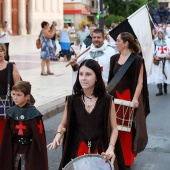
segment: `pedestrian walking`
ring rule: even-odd
[[[91,24],[89,27],[89,33],[85,40],[84,40],[82,44],[80,53],[84,51],[84,50],[90,46],[91,46],[92,42],[92,35],[93,31],[97,28],[95,24]]]
[[[81,49],[83,41],[84,41],[89,34],[89,32],[85,30],[85,25],[82,25],[80,29],[77,33],[77,37],[79,40],[80,49]]]
[[[42,45],[41,50],[41,75],[44,76],[51,75],[55,74],[51,72],[50,67],[50,58],[54,56],[55,56],[54,48],[52,43],[51,39],[54,35],[56,31],[56,29],[54,26],[50,32],[49,29],[50,31],[49,23],[45,21],[44,20],[41,24],[42,29],[40,33],[40,37]],[[47,68],[47,72],[45,72],[45,64]]]
[[[10,37],[12,35],[12,31],[11,33],[9,29],[8,30],[8,25],[7,21],[4,21],[2,24],[2,29],[0,31],[0,43],[5,44],[6,48],[6,53],[5,60],[8,61],[10,60],[9,51]]]
[[[60,170],[73,158],[86,154],[91,153],[97,154],[105,151],[108,156],[104,157],[111,160],[112,164],[114,164],[115,154],[117,159],[116,164],[118,163],[119,170],[125,170],[123,157],[121,153],[121,147],[118,153],[117,150],[120,145],[115,146],[117,139],[118,132],[117,128],[116,117],[115,113],[114,104],[110,95],[106,93],[105,85],[103,81],[99,64],[95,61],[91,59],[87,60],[84,60],[79,67],[76,82],[73,88],[74,94],[66,98],[66,103],[63,117],[58,128],[53,142],[48,145],[49,149],[55,149],[57,145],[61,145],[61,141],[59,140],[61,131],[64,128],[68,129],[65,135],[65,139],[63,145],[63,154],[59,169]]]
[[[68,61],[67,56],[68,54],[69,56],[70,50],[70,36],[71,36],[70,32],[68,28],[68,24],[64,23],[64,26],[62,30],[60,30],[60,39],[59,44],[60,42],[62,54],[64,58],[64,61],[68,62],[66,61]]]
[[[166,37],[165,36],[163,31],[161,30],[159,30],[158,33],[158,38],[155,39],[153,43],[154,48],[153,57],[153,62],[152,73],[149,77],[149,83],[155,83],[157,84],[158,92],[157,94],[156,92],[156,96],[160,96],[163,95],[163,90],[161,89],[164,89],[164,94],[167,94],[167,87],[169,83],[170,85],[170,42],[168,38]]]
[[[51,38],[54,50],[55,55],[51,57],[52,62],[53,61],[56,61],[60,59],[57,59],[56,52],[57,48],[56,41],[56,36],[57,36],[56,32],[55,32],[54,36]],[[53,21],[51,27],[50,26],[50,30],[52,33],[54,28],[56,30],[57,22],[55,21]]]

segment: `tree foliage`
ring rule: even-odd
[[[104,18],[106,19],[104,20],[106,27],[110,28],[108,27],[110,27],[112,23],[116,23],[124,21],[126,19],[122,16],[116,16],[112,14],[110,15]]]
[[[105,5],[105,6],[109,6],[109,14],[112,14],[120,16],[127,17],[133,13],[137,10],[142,6],[145,4],[146,4],[151,0],[106,0],[104,1]],[[153,0],[153,3],[155,4],[159,1],[157,0]]]
[[[136,11],[141,7],[151,1],[151,0],[104,0],[105,7],[106,6],[110,8],[108,10],[108,14],[105,18],[105,25],[110,27],[111,23],[115,23],[120,22],[129,16]],[[158,7],[158,0],[152,0],[152,3],[149,6],[149,8],[156,7]]]

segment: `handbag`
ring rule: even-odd
[[[40,36],[36,41],[36,45],[37,49],[40,49],[42,46],[42,42],[41,44]]]
[[[36,45],[37,49],[40,49],[41,48],[44,41],[45,41],[45,37],[44,39],[41,43],[40,35],[39,35],[37,40],[36,41]],[[41,33],[40,32],[40,34],[41,34]]]

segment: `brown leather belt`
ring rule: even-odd
[[[18,137],[14,137],[13,140],[15,143],[24,145],[25,144],[31,144],[32,140],[32,136],[24,137],[16,136]]]

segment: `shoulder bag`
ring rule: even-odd
[[[7,109],[13,105],[11,98],[11,93],[10,95],[11,91],[11,77],[12,67],[12,63],[9,62],[7,65],[7,94],[2,96],[0,96],[0,108],[3,109],[3,112],[1,112],[0,117],[0,119],[6,119],[6,111],[5,113],[6,109]]]

